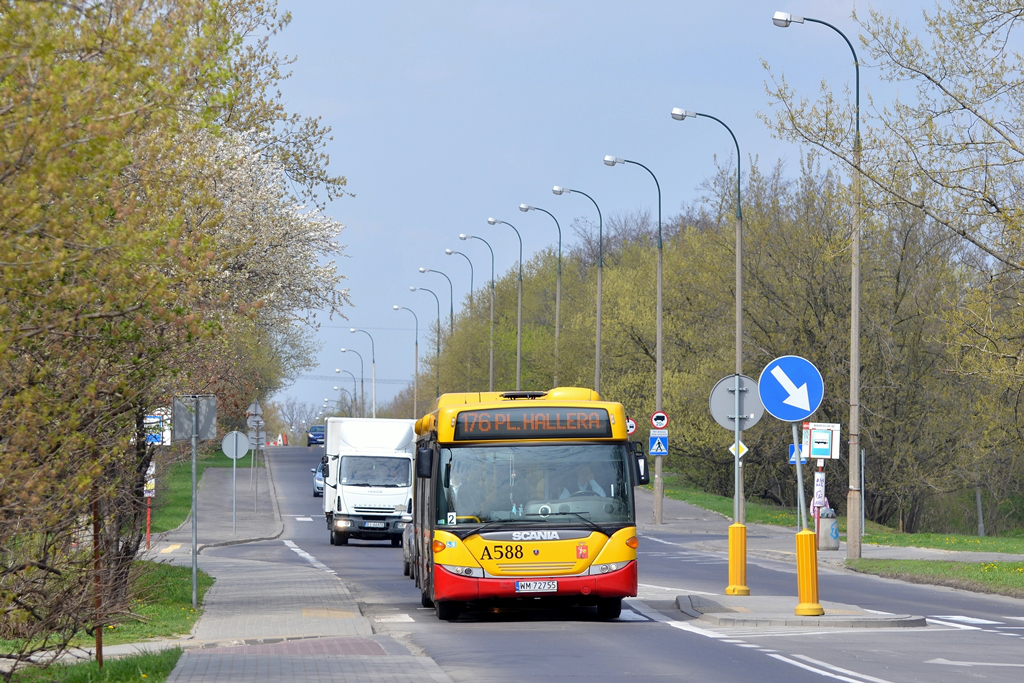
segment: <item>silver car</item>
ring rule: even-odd
[[[321,461],[316,468],[311,468],[310,471],[314,473],[313,484],[313,497],[319,497],[323,496],[324,490],[324,481],[322,469],[324,464]]]

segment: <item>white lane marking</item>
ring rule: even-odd
[[[793,656],[798,659],[822,667],[829,669],[833,671],[851,676],[854,676],[873,683],[889,683],[889,681],[856,672],[833,665],[810,657],[805,655],[798,654]]]
[[[383,615],[374,617],[374,621],[384,623],[402,623],[413,622],[414,620],[409,614],[394,614],[392,615]]]
[[[794,660],[780,654],[769,654],[768,656],[795,666],[818,674],[825,677],[832,678],[850,683],[862,683],[862,680],[841,675],[822,669],[816,668],[802,662]],[[867,680],[876,681],[882,681],[882,683],[891,683],[882,679],[873,678],[851,672],[851,674]],[[829,666],[831,668],[838,668]]]
[[[309,517],[297,517],[296,516],[295,521],[300,522],[311,522],[313,518]]]
[[[336,575],[338,573],[335,570],[331,569],[322,563],[313,556],[300,548],[296,546],[296,544],[290,540],[283,540],[283,543],[293,551],[308,562],[314,567],[327,573]]]
[[[722,634],[695,626],[687,622],[682,622],[670,620],[662,623],[681,630],[686,631],[714,639],[724,639],[726,636]]]
[[[681,546],[682,544],[677,543],[664,540],[653,536],[649,536],[645,534],[641,534],[641,537],[646,540],[650,540],[659,543],[672,546]]]
[[[1001,622],[959,615],[935,615],[935,618],[969,624],[989,625],[1000,624]]]
[[[962,630],[981,630],[979,627],[966,625],[953,622],[944,621],[931,617],[927,617],[926,622],[930,624],[935,624],[954,628]]]
[[[979,662],[963,661],[953,661],[940,658],[926,661],[923,663],[957,666],[973,667],[977,666],[998,667],[1003,667],[1024,668],[1024,664],[1018,663]]]
[[[1018,616],[1007,616],[1002,618],[1020,621],[1024,621],[1024,617]]]

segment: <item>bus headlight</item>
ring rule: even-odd
[[[444,569],[454,574],[462,576],[477,578],[483,578],[484,574],[482,568],[476,567],[449,565],[439,565]]]

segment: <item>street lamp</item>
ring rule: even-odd
[[[376,419],[376,392],[375,369],[375,358],[374,341],[372,335],[365,330],[356,328],[350,328],[350,333],[354,333],[359,332],[365,334],[370,338],[371,344],[371,384],[372,406],[372,417]]]
[[[418,349],[418,317],[412,309],[395,304],[393,307],[394,311],[403,310],[409,311],[414,317],[415,322],[414,353],[414,392],[413,415],[413,419],[417,419],[418,413]]]
[[[349,406],[350,418],[352,415],[352,403],[354,402],[354,398],[351,392],[344,388],[339,386],[334,386],[333,389],[339,392],[338,406],[339,412],[341,409],[341,392],[345,392],[349,396],[350,402]]]
[[[554,186],[552,190],[554,194],[559,195],[570,193],[575,193],[587,197],[594,205],[599,215],[599,252],[597,278],[596,328],[595,339],[595,377],[594,382],[595,392],[600,393],[601,350],[602,306],[603,246],[603,221],[601,211],[595,200],[585,193],[578,190],[574,190],[560,186]]]
[[[361,354],[353,349],[341,348],[340,351],[344,353],[349,352],[355,353],[359,357],[360,361],[361,374],[360,377],[360,392],[361,396],[360,401],[362,405],[361,414],[362,412],[362,417],[365,417],[365,380],[363,360]]]
[[[555,338],[554,346],[555,358],[555,370],[553,380],[553,386],[558,387],[559,347],[560,317],[561,283],[562,277],[561,242],[561,233],[560,226],[556,218],[548,211],[544,209],[524,204],[520,204],[520,211],[525,212],[533,210],[540,211],[547,214],[554,220],[558,234],[558,253],[556,283]]]
[[[410,291],[414,292],[418,290],[430,293],[435,299],[437,306],[437,324],[436,347],[435,372],[436,386],[436,395],[440,397],[439,380],[440,348],[440,332],[441,328],[440,315],[440,306],[439,299],[433,291],[429,289],[415,286],[410,286]]]
[[[521,365],[522,343],[522,288],[523,284],[522,271],[523,247],[521,237],[516,228],[507,222],[490,217],[486,221],[491,225],[504,224],[510,227],[516,234],[520,244],[519,258],[518,293],[517,320],[517,337],[516,360],[516,390],[521,390]]]
[[[662,335],[663,307],[662,303],[663,259],[661,213],[662,213],[660,184],[651,170],[641,163],[611,156],[604,156],[604,164],[611,167],[617,164],[632,164],[645,169],[655,181],[658,194],[658,227],[656,288],[656,411],[662,411],[663,364],[662,359]],[[654,515],[654,524],[662,524],[662,508],[664,485],[662,474],[662,456],[655,456]]]
[[[495,285],[494,281],[495,275],[495,271],[494,253],[490,244],[482,238],[476,236],[464,234],[459,235],[460,240],[475,239],[484,243],[490,251],[491,259],[490,300],[490,321],[489,344],[489,391],[494,392],[494,313]]]
[[[335,371],[337,373],[345,372],[349,375],[353,382],[353,390],[351,394],[350,394],[353,398],[353,402],[355,402],[356,380],[354,374],[347,370],[343,370],[339,368],[336,368]]]
[[[740,417],[742,362],[742,247],[743,222],[741,208],[741,154],[737,139],[727,124],[714,116],[673,107],[671,114],[673,119],[682,121],[689,117],[702,117],[716,121],[728,131],[733,140],[737,151],[735,257],[735,318],[734,431],[734,523],[730,533],[730,564],[737,564],[730,573],[731,579],[725,593],[736,595],[749,595],[749,589],[745,586],[746,566],[745,552],[746,542],[744,481],[741,454],[742,425]]]
[[[454,291],[451,279],[443,272],[423,267],[419,267],[419,272],[424,274],[430,272],[441,274],[448,282],[450,289],[450,333],[453,333],[454,329]]]
[[[851,322],[850,345],[850,397],[849,476],[847,514],[847,558],[852,559],[860,558],[863,529],[863,499],[861,473],[859,389],[860,391],[860,357],[859,344],[860,322],[860,280],[861,182],[860,95],[859,61],[855,49],[846,35],[833,25],[821,20],[793,15],[785,12],[775,12],[772,23],[784,29],[794,23],[812,22],[820,24],[832,29],[844,39],[852,53],[855,69],[855,131],[853,155],[853,183],[854,205],[852,232],[851,267]]]
[[[459,255],[466,259],[470,269],[470,280],[471,284],[470,293],[470,298],[472,302],[473,290],[474,271],[472,262],[466,254],[446,247],[445,252],[448,255]]]

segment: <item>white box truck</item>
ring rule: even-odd
[[[413,456],[415,451],[415,420],[333,417],[328,419],[326,426],[324,465],[324,511],[332,545],[346,545],[349,539],[390,540],[393,547],[401,546],[404,528],[412,521]]]

